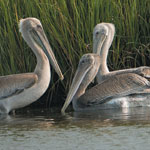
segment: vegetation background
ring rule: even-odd
[[[64,101],[67,93],[80,58],[83,54],[92,52],[92,33],[95,25],[101,22],[109,22],[114,24],[116,28],[116,34],[109,52],[108,61],[109,70],[114,70],[133,67],[136,67],[144,65],[150,66],[150,0],[0,0],[0,75],[14,74],[33,71],[36,64],[36,59],[32,52],[20,35],[18,28],[18,23],[21,18],[34,17],[40,19],[53,50],[64,75],[65,79],[61,82],[58,78],[52,68],[52,79],[48,90],[40,100],[31,105],[33,107],[45,107],[60,106]]]

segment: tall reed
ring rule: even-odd
[[[18,23],[21,18],[30,17],[35,17],[41,20],[43,26],[59,64],[65,77],[64,81],[60,82],[56,74],[52,71],[52,77],[50,86],[44,97],[43,103],[49,106],[51,102],[57,105],[63,103],[64,100],[69,88],[75,71],[81,56],[86,53],[92,52],[92,34],[94,26],[98,23],[103,22],[110,22],[116,25],[116,34],[111,48],[109,54],[108,61],[108,65],[111,71],[112,70],[133,67],[144,65],[150,65],[150,8],[149,0],[77,0],[1,0],[0,3],[0,75],[33,71],[36,63],[35,57],[22,38],[18,30]]]

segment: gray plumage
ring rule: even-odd
[[[150,88],[150,82],[146,79],[138,75],[132,73],[128,73],[126,74],[121,74],[113,76],[112,77],[105,80],[99,84],[88,90],[79,98],[77,102],[82,108],[83,104],[85,106],[83,107],[88,106],[86,107],[91,106],[105,103],[109,101],[114,98],[122,97],[132,95],[130,94],[144,93],[144,90]]]
[[[108,66],[107,65],[107,61],[108,51],[112,43],[114,37],[115,31],[115,26],[110,23],[100,23],[95,26],[93,33],[93,54],[87,54],[82,57],[80,61],[70,89],[63,107],[61,111],[64,112],[72,100],[73,102],[73,108],[77,111],[101,109],[105,108],[124,107],[149,106],[150,106],[150,81],[149,83],[150,77],[150,67],[143,66],[143,67],[134,68],[114,71],[109,72]],[[95,75],[97,80],[98,84],[87,91],[86,89],[89,84],[95,77]],[[85,68],[81,65],[81,61],[85,66]],[[97,58],[99,54],[99,59]],[[89,66],[87,71],[87,66]]]
[[[65,102],[63,107],[61,111],[64,112],[72,100],[73,102],[73,106],[74,110],[79,111],[92,110],[99,109],[103,109],[119,107],[129,107],[144,106],[148,106],[150,105],[150,101],[148,97],[150,96],[150,84],[149,80],[144,77],[148,77],[149,71],[149,69],[142,67],[133,71],[138,72],[136,73],[130,73],[132,70],[128,70],[129,73],[122,71],[113,74],[113,72],[109,74],[111,76],[106,76],[106,78],[98,84],[88,90],[86,90],[87,87],[95,77],[97,74],[99,67],[101,66],[100,61],[101,57],[97,54],[86,54],[81,58],[76,72],[71,86]]]
[[[32,73],[27,73],[23,74],[18,74],[3,76],[0,77],[0,100],[4,100],[2,99],[7,98],[20,93],[24,91],[25,89],[29,88],[34,85],[37,81],[38,80],[38,76],[36,74]]]
[[[95,26],[93,33],[93,53],[100,55],[100,65],[99,72],[97,74],[96,78],[98,83],[100,83],[104,81],[106,79],[110,78],[115,75],[121,74],[132,73],[139,75],[148,79],[149,81],[150,77],[150,67],[145,66],[134,68],[120,70],[112,71],[110,72],[107,65],[107,60],[108,52],[113,40],[115,32],[115,26],[113,24],[109,23],[100,23]]]
[[[37,64],[35,68],[34,72],[30,73],[16,74],[11,75],[3,76],[0,77],[0,113],[4,113],[7,114],[12,110],[16,109],[21,108],[30,104],[40,98],[48,88],[51,76],[50,67],[50,62],[53,67],[62,80],[63,76],[59,67],[56,60],[52,50],[50,46],[46,36],[43,30],[43,28],[39,20],[35,18],[27,18],[25,19],[21,19],[19,25],[19,29],[24,39],[35,54],[37,60]]]

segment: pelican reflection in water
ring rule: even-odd
[[[33,73],[13,74],[14,75],[1,76],[0,79],[0,113],[8,113],[12,110],[26,106],[30,104],[38,99],[43,95],[47,88],[48,88],[51,76],[50,69],[50,64],[52,65],[55,70],[62,80],[63,76],[50,46],[46,36],[43,30],[43,28],[39,20],[35,18],[27,18],[25,19],[21,19],[20,21],[19,28],[25,41],[26,41],[29,47],[31,48],[35,55],[37,60],[37,64],[35,69]]]
[[[86,91],[85,91],[87,87],[95,77],[96,76],[101,64],[100,65],[101,60],[100,56],[97,54],[85,54],[80,60],[77,70],[74,77],[68,94],[65,102],[61,111],[63,114],[72,100],[73,104],[73,107],[75,111],[83,111],[101,109],[114,108],[131,107],[142,106],[146,106],[150,105],[150,100],[145,98],[141,99],[140,95],[143,94],[145,95],[150,94],[146,91],[150,89],[150,82],[145,78],[137,74],[133,73],[119,74],[113,75],[109,78],[106,79],[99,84]]]

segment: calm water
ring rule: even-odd
[[[113,110],[105,110],[97,112],[78,113],[74,112],[70,112],[63,116],[59,113],[39,110],[21,113],[20,112],[15,115],[7,116],[8,117],[1,116],[0,121],[0,150],[49,150],[85,150],[127,150],[131,149],[142,150],[149,150],[150,144],[150,108],[131,108],[133,109]]]

